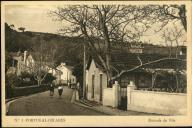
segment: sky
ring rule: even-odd
[[[48,13],[51,10],[57,7],[55,6],[47,6],[39,5],[35,6],[17,5],[9,5],[5,6],[5,22],[7,22],[10,26],[10,24],[14,24],[15,28],[24,27],[26,30],[27,31],[46,32],[51,33],[56,33],[57,31],[62,25],[61,23],[57,21],[53,21],[52,17],[49,16]]]
[[[63,23],[53,20],[53,18],[48,15],[48,13],[50,10],[54,10],[56,9],[58,5],[48,5],[42,4],[36,5],[32,4],[34,5],[5,5],[5,22],[9,24],[9,25],[13,24],[15,27],[15,29],[18,29],[20,27],[24,27],[26,31],[42,32],[49,33],[57,33],[59,29],[60,29],[64,26],[67,26],[67,22]],[[142,37],[141,40],[142,41],[148,42],[156,44],[162,44],[163,40],[160,35],[162,35],[160,33],[156,33],[151,30],[144,34],[145,36]]]

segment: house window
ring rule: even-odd
[[[183,56],[183,54],[186,55],[186,51],[187,53],[186,47],[182,47],[180,52],[181,52]]]

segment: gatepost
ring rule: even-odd
[[[118,101],[119,97],[118,99],[119,94],[119,90],[120,84],[119,86],[118,81],[115,81],[115,84],[113,84],[113,90],[114,98],[113,96],[114,102],[114,103],[112,107],[118,107]]]
[[[133,81],[130,81],[130,83],[127,87],[127,110],[128,108],[128,107],[131,103],[131,91],[135,89],[136,86],[135,85]]]

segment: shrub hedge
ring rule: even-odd
[[[48,90],[49,88],[49,86],[47,85],[40,85],[42,86],[38,86],[24,87],[20,87],[14,88],[10,86],[6,86],[6,99],[9,98],[17,97],[20,96],[24,96],[37,93],[39,92],[43,92]]]
[[[37,81],[34,80],[33,74],[30,74],[26,72],[24,72],[19,76],[15,75],[17,74],[6,75],[6,79],[5,84],[6,82],[5,91],[6,99],[20,96],[24,96],[36,93],[45,91],[49,89],[49,86],[46,84],[49,83],[54,79],[55,79],[51,74],[47,74],[47,76],[45,80],[44,81],[41,86],[37,86]]]

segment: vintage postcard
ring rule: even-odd
[[[190,1],[21,1],[1,1],[1,61],[2,123],[3,127],[69,127],[74,126],[79,127],[86,126],[93,127],[108,126],[106,127],[123,126],[192,126],[192,54],[192,2]]]

